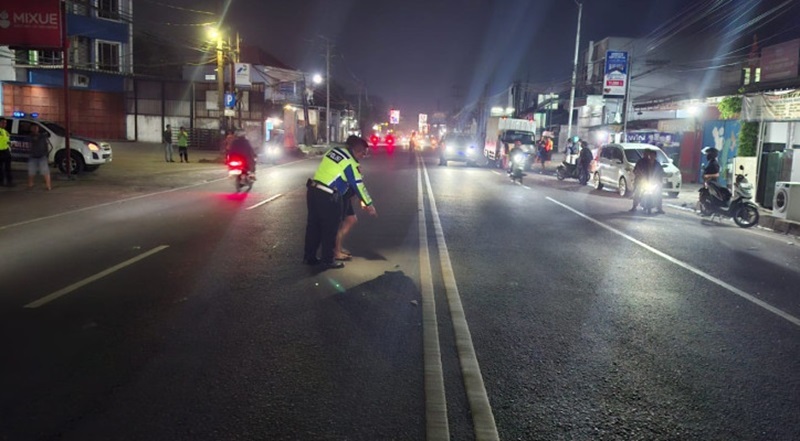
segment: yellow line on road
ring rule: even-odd
[[[426,421],[426,441],[446,441],[450,440],[444,381],[434,292],[432,270],[427,233],[427,221],[425,209],[421,169],[418,168],[418,206],[419,210],[418,225],[419,229],[420,289],[422,299],[423,327],[424,378]],[[417,162],[421,161],[417,156]]]
[[[427,169],[423,164],[425,178],[438,245],[443,278],[454,331],[457,349],[465,388],[472,416],[476,441],[492,441],[499,440],[499,436],[485,387],[461,300],[434,197]]]

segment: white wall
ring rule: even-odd
[[[138,141],[145,142],[151,142],[160,143],[162,140],[162,133],[164,129],[161,125],[163,119],[159,116],[148,116],[140,115],[138,118]],[[187,118],[173,117],[164,118],[164,125],[171,124],[173,131],[177,131],[181,125],[187,128],[190,126],[190,120]],[[132,140],[136,139],[135,132],[134,115],[127,115],[127,139]]]

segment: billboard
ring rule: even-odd
[[[603,96],[608,97],[621,98],[625,96],[627,82],[628,62],[628,53],[623,51],[606,51],[606,57],[603,90]]]
[[[786,42],[766,47],[761,50],[761,57],[760,61],[761,69],[761,74],[760,81],[764,82],[792,78],[797,78],[800,56],[800,38]]]
[[[39,49],[62,48],[62,33],[61,4],[60,0],[27,0],[15,2],[4,2],[5,6],[0,6],[0,44],[15,47]]]
[[[390,111],[390,121],[389,119],[390,124],[399,124],[400,115],[400,111],[398,110],[393,109],[391,110]]]

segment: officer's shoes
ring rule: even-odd
[[[344,267],[345,265],[343,262],[339,261],[335,261],[331,262],[323,263],[322,266],[325,269],[339,269]]]

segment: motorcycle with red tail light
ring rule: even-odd
[[[227,159],[228,173],[229,177],[233,178],[236,191],[237,193],[246,187],[247,191],[251,190],[256,178],[254,172],[250,171],[247,165],[248,163],[244,158],[238,155],[230,155]]]

